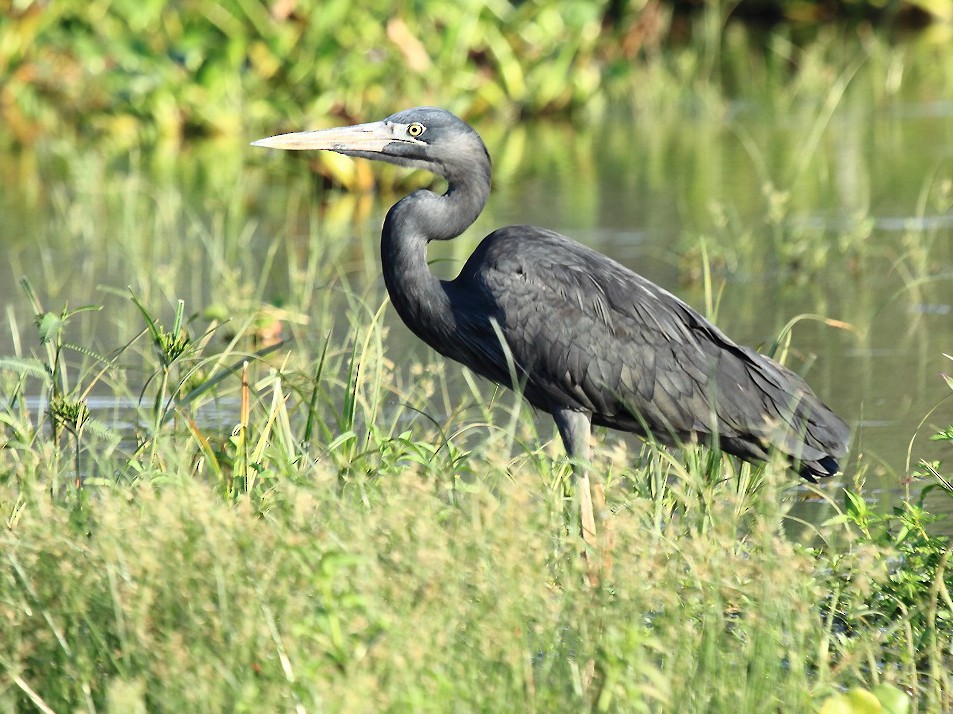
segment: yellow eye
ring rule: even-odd
[[[409,125],[407,130],[408,134],[412,137],[417,137],[424,133],[426,129],[422,124],[416,122]]]

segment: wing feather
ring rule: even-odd
[[[471,358],[479,358],[478,371],[500,382],[510,379],[499,364],[508,350],[522,376],[525,397],[541,409],[568,408],[591,412],[595,423],[634,431],[661,430],[678,439],[717,434],[727,442],[722,447],[748,457],[763,458],[770,443],[797,459],[816,460],[845,453],[848,427],[816,398],[802,378],[751,349],[738,345],[681,300],[616,262],[561,235],[531,226],[513,226],[494,232],[481,243],[455,281],[447,284],[459,308],[457,321]],[[496,320],[507,347],[485,323],[489,318]]]

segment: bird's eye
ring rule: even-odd
[[[409,125],[407,130],[408,134],[412,137],[417,137],[421,135],[426,131],[426,127],[419,123],[416,122]]]

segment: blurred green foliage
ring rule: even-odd
[[[384,1],[228,0],[221,2],[142,0],[60,0],[56,2],[0,0],[0,116],[9,140],[28,144],[48,135],[109,135],[128,145],[174,137],[244,133],[245,127],[311,126],[318,118],[356,119],[380,115],[406,105],[437,103],[466,116],[493,111],[515,114],[566,113],[634,96],[639,67],[653,63],[673,39],[695,36],[699,45],[717,52],[718,38],[729,15],[821,21],[837,9],[846,17],[895,17],[904,8],[941,19],[953,15],[952,2],[750,3],[665,3],[654,0],[468,0],[407,3],[399,6]],[[674,14],[688,11],[697,21]]]
[[[618,32],[603,26],[609,3],[568,0],[414,3],[398,8],[380,0],[362,3],[229,0],[221,3],[118,0],[110,2],[6,2],[0,3],[0,114],[9,131],[24,143],[67,125],[78,130],[123,135],[143,131],[155,137],[236,132],[246,121],[258,124],[300,123],[306,115],[356,117],[390,110],[398,96],[405,103],[441,102],[464,114],[492,107],[507,107],[527,112],[566,111],[595,94],[612,59],[604,54],[608,37],[635,28],[647,3],[635,3],[616,18]],[[626,52],[637,52],[639,43],[631,37]]]

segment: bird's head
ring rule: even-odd
[[[472,172],[477,166],[485,165],[489,171],[489,159],[485,146],[477,133],[465,122],[447,110],[433,107],[419,107],[395,113],[381,121],[336,128],[290,133],[254,141],[253,146],[291,150],[328,150],[350,156],[371,159],[429,171],[451,180],[459,171]]]

